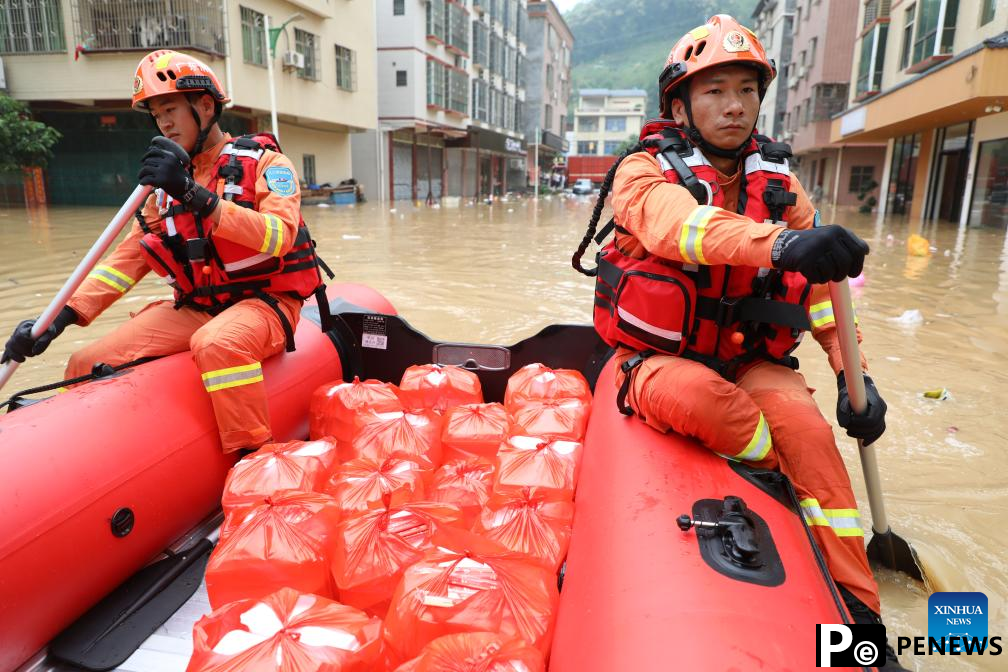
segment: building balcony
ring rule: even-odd
[[[167,48],[198,51],[221,56],[225,55],[223,4],[220,0],[174,0],[170,3],[158,0],[73,0],[72,5],[75,39],[88,52],[145,51],[161,48]]]

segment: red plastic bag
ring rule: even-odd
[[[445,414],[442,433],[443,458],[446,463],[451,460],[474,457],[494,458],[499,446],[507,437],[510,427],[510,420],[507,411],[501,404],[490,403],[488,404],[471,404],[459,406],[451,409]]]
[[[573,498],[581,460],[582,444],[577,442],[526,436],[512,436],[502,445],[497,458],[494,490],[500,492],[528,487],[535,487],[553,491],[567,498]]]
[[[395,503],[422,501],[425,497],[427,486],[432,477],[432,470],[416,461],[397,458],[376,459],[369,457],[362,457],[347,462],[338,469],[325,488],[337,499],[340,508],[346,515],[374,508],[384,508],[385,497]]]
[[[474,531],[557,572],[566,556],[570,540],[574,508],[573,502],[555,492],[530,488],[522,488],[514,491],[493,494],[486,503]]]
[[[378,666],[382,651],[381,622],[355,609],[318,596],[283,588],[258,600],[243,600],[229,604],[200,619],[193,628],[193,653],[185,672],[369,672]]]
[[[434,501],[458,505],[462,512],[462,524],[467,529],[471,529],[488,498],[493,484],[494,465],[490,460],[476,457],[446,463],[435,472],[430,491],[430,498]]]
[[[363,411],[385,412],[403,410],[395,385],[371,379],[362,381],[356,376],[352,382],[328,383],[317,388],[312,395],[309,412],[309,435],[313,439],[331,436],[338,444],[347,444],[351,441],[355,426],[355,418]]]
[[[335,448],[331,441],[321,440],[309,442],[297,441],[282,444],[268,444],[234,465],[227,476],[221,501],[224,512],[238,516],[263,502],[265,498],[284,490],[295,490],[305,492],[322,492],[336,461]]]
[[[505,407],[512,413],[520,406],[529,401],[576,398],[588,405],[591,403],[592,396],[588,383],[580,372],[569,369],[552,369],[542,364],[529,364],[517,371],[509,378],[505,393]]]
[[[513,425],[512,433],[577,441],[583,441],[591,407],[580,399],[568,398],[566,399],[550,399],[525,402],[511,410]]]
[[[458,524],[461,514],[457,507],[449,504],[421,503],[407,503],[358,513],[343,520],[339,527],[333,547],[332,573],[339,590],[341,602],[377,614],[384,614],[394,589],[406,567],[421,559],[426,551],[432,549],[431,539],[438,527]]]
[[[402,412],[368,413],[359,417],[356,433],[351,443],[351,451],[353,458],[362,457],[370,457],[374,459],[386,459],[390,457],[397,457],[420,462],[425,467],[435,468],[441,464],[442,457],[441,438],[441,417],[433,411],[419,410],[415,412]]]
[[[219,543],[212,553],[207,566],[205,576],[209,601],[214,609],[233,601],[260,598],[284,587],[335,599],[336,594],[330,571],[330,561],[326,543],[315,538],[312,526],[307,531],[283,517],[284,511],[272,506],[262,506]]]
[[[421,408],[443,413],[454,406],[483,403],[483,398],[480,382],[475,373],[455,366],[443,366],[435,364],[412,365],[404,372],[399,388],[404,408],[412,410]]]
[[[388,656],[392,663],[399,664],[419,655],[426,644],[441,636],[466,632],[490,631],[511,637],[518,636],[545,656],[549,649],[558,594],[556,574],[480,536],[461,530],[446,528],[434,535],[436,548],[406,570],[394,594],[385,622],[385,639]]]
[[[225,517],[221,528],[220,541],[228,539],[234,531],[244,524],[253,520],[256,516],[277,515],[312,538],[327,546],[342,516],[338,500],[327,494],[285,490],[273,495],[267,496],[254,506],[247,507],[234,507],[225,512]],[[272,514],[267,514],[267,509],[273,509]]]
[[[425,645],[420,656],[396,668],[395,672],[546,672],[543,655],[519,638],[511,638],[489,632],[471,632],[440,637]]]

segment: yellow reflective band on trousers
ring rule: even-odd
[[[699,206],[690,213],[682,227],[680,236],[679,247],[683,259],[691,263],[708,265],[702,251],[702,240],[708,223],[718,208],[711,206]]]
[[[283,225],[280,219],[276,216],[271,214],[263,213],[266,225],[263,243],[259,251],[275,257],[279,256],[283,241]]]
[[[233,367],[203,373],[202,377],[207,393],[234,387],[256,383],[263,380],[261,363],[256,363]]]
[[[825,509],[821,508],[817,499],[813,498],[808,498],[800,501],[803,516],[810,526],[814,525],[830,527],[838,537],[864,537],[864,532],[861,526],[860,517],[857,509],[850,508],[836,509]]]
[[[99,265],[92,270],[88,277],[98,280],[116,289],[121,293],[125,293],[134,285],[136,281],[113,267],[106,265]]]
[[[762,413],[760,413],[757,426],[751,439],[745,448],[736,455],[727,455],[720,453],[723,457],[734,460],[743,460],[757,462],[764,459],[769,453],[772,447],[772,441],[768,426]]]
[[[835,318],[831,301],[827,300],[825,301],[811,305],[809,309],[809,316],[813,329],[835,323]],[[859,323],[853,301],[851,306],[854,317],[855,324]]]

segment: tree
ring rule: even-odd
[[[59,132],[45,124],[32,119],[30,111],[25,104],[12,98],[5,94],[0,94],[0,146],[6,150],[0,154],[0,172],[17,171],[25,167],[44,166],[52,154],[51,149],[62,136]]]
[[[614,153],[617,157],[621,155],[636,144],[638,141],[638,136],[631,135],[619,145],[617,147]]]

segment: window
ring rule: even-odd
[[[0,53],[38,53],[61,52],[66,51],[60,0],[7,0],[0,3]]]
[[[428,106],[434,106],[442,108],[446,108],[445,89],[445,68],[441,63],[429,59],[426,63],[427,85],[427,102]]]
[[[606,117],[605,126],[605,130],[608,132],[626,132],[626,117],[611,117]]]
[[[337,88],[349,91],[354,91],[356,82],[356,56],[354,51],[339,45],[335,45],[336,79],[336,84]]]
[[[813,37],[810,41],[809,46],[809,52],[808,65],[811,69],[815,62],[816,51],[817,47],[817,38]]]
[[[472,79],[472,97],[473,117],[478,120],[485,122],[489,121],[489,89],[487,84],[484,80],[478,79]]]
[[[597,154],[597,141],[578,141],[577,146],[577,154],[582,155],[593,155]]]
[[[583,116],[578,118],[578,131],[582,131],[593,132],[598,130],[598,124],[599,118],[595,116]]]
[[[544,120],[542,128],[545,130],[551,130],[552,125],[553,111],[553,106],[547,103],[544,107]]]
[[[315,156],[311,154],[303,154],[303,167],[301,176],[304,181],[309,185],[317,184],[316,179],[316,169]]]
[[[980,142],[968,222],[969,227],[993,227],[1008,231],[1008,138]]]
[[[798,7],[795,12],[794,29],[794,34],[798,33],[801,21],[802,15],[802,8]]]
[[[981,16],[980,21],[981,26],[986,24],[993,20],[995,13],[995,7],[998,0],[982,0]]]
[[[405,15],[405,0],[393,0],[393,15],[400,16]]]
[[[959,0],[920,0],[917,5],[916,31],[912,57],[912,62],[915,64],[932,56],[951,52]],[[943,26],[938,26],[938,20],[944,14]]]
[[[552,64],[546,64],[546,76],[545,85],[547,89],[551,89],[553,87],[554,77],[554,73]]]
[[[859,194],[863,191],[868,191],[873,180],[874,170],[874,166],[852,166],[851,171],[849,185],[849,192]]]
[[[881,90],[881,84],[888,27],[888,23],[875,24],[873,29],[861,38],[862,43],[860,52],[856,93],[856,98]]]
[[[901,50],[900,65],[901,70],[906,69],[910,64],[910,58],[912,53],[914,28],[916,5],[911,5],[904,11],[904,20],[903,41]]]
[[[317,81],[321,79],[321,73],[319,61],[319,37],[312,33],[295,28],[295,50],[304,55],[304,67],[297,69],[298,76],[304,79]]]
[[[609,155],[616,155],[620,146],[623,141],[616,141],[608,140],[604,142],[604,154]]]
[[[396,87],[403,87],[407,86],[407,70],[396,70]]]
[[[242,39],[243,57],[244,62],[265,67],[265,42],[263,20],[263,14],[245,7],[240,7]]]
[[[447,68],[448,78],[448,108],[464,115],[468,113],[469,109],[468,92],[468,84],[469,78],[466,72]]]
[[[895,138],[891,166],[886,209],[889,214],[903,215],[908,213],[912,202],[914,182],[916,177],[917,162],[920,155],[921,133]]]

